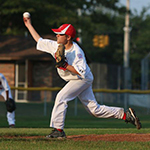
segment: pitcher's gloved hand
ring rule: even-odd
[[[16,105],[14,100],[10,98],[5,101],[6,108],[8,112],[12,112],[16,109]]]
[[[58,47],[58,48],[55,54],[56,63],[55,67],[61,69],[66,70],[66,68],[68,65],[68,64],[65,60],[65,46],[62,44],[61,43]]]

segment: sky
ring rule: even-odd
[[[136,9],[138,13],[139,14],[142,10],[143,7],[145,7],[149,6],[150,8],[150,0],[130,0],[130,9],[132,10]],[[126,4],[127,0],[120,0],[120,3],[126,6]],[[148,14],[150,15],[150,10],[149,8]]]

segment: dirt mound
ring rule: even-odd
[[[81,135],[67,136],[68,139],[72,139],[76,141],[119,141],[117,142],[122,141],[126,141],[133,142],[137,141],[135,142],[140,141],[144,142],[146,141],[150,141],[150,134],[111,134],[97,135],[91,134],[93,135]]]
[[[89,135],[79,135],[67,136],[67,139],[66,140],[83,141],[115,141],[120,142],[120,141],[137,142],[143,142],[150,141],[150,134],[137,134],[133,133],[135,134],[105,134],[97,135],[93,134]],[[0,136],[0,138],[10,139],[14,138],[25,139],[42,139],[46,137],[42,136]]]

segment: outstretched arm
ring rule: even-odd
[[[24,20],[25,25],[28,29],[30,33],[36,42],[38,42],[38,41],[40,37],[40,36],[36,31],[34,28],[31,23],[31,18],[27,18],[23,17],[23,22]]]

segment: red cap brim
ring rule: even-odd
[[[52,29],[53,32],[57,34],[65,34],[63,33],[62,33],[60,29]]]

